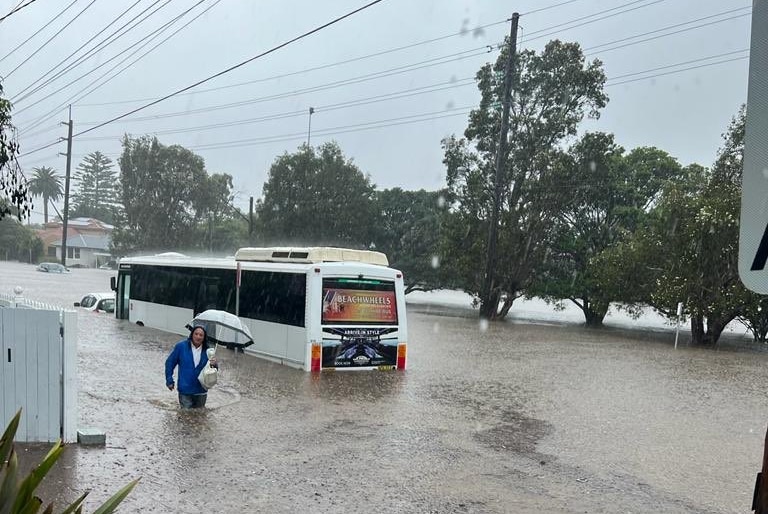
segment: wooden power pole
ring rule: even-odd
[[[66,267],[67,249],[68,216],[69,214],[69,196],[71,169],[72,144],[73,132],[73,122],[71,116],[71,104],[69,107],[69,121],[63,124],[68,125],[67,149],[66,156],[66,172],[65,179],[64,202],[64,206],[62,219],[63,225],[62,235],[61,260],[61,264]]]
[[[496,257],[501,198],[504,178],[503,170],[507,148],[507,142],[509,127],[509,119],[512,90],[514,63],[516,55],[516,45],[519,19],[519,15],[516,11],[512,16],[509,40],[507,61],[505,67],[504,84],[502,102],[502,118],[496,157],[494,180],[493,201],[489,231],[485,271],[482,294],[483,303],[480,315],[490,319],[498,307],[498,297],[493,294]]]

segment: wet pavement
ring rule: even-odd
[[[768,352],[725,344],[718,351],[684,347],[673,350],[674,334],[588,329],[571,324],[511,322],[495,323],[486,328],[457,311],[409,305],[409,369],[404,372],[345,372],[312,374],[220,349],[220,383],[209,393],[208,408],[199,412],[179,412],[176,394],[165,389],[162,363],[178,336],[136,326],[103,314],[79,311],[79,426],[106,431],[107,447],[69,446],[39,492],[59,508],[90,488],[87,513],[134,477],[142,478],[119,512],[369,512],[500,513],[581,512],[748,513],[756,474],[760,468],[768,416]],[[0,291],[9,292],[15,284],[25,286],[27,297],[69,306],[87,292],[107,290],[111,271],[75,270],[67,276],[38,273],[29,265],[0,263]],[[28,467],[48,449],[35,444],[19,447],[23,464]]]

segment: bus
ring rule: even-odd
[[[211,309],[222,310],[237,315],[253,335],[253,343],[240,349],[245,353],[308,371],[333,370],[406,369],[407,327],[403,274],[389,266],[386,256],[380,252],[326,247],[278,248],[240,248],[232,258],[196,258],[173,252],[149,256],[123,258],[119,260],[117,277],[111,277],[112,288],[116,293],[115,317],[140,325],[183,335],[188,335],[187,325],[198,313]]]

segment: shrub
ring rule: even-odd
[[[56,442],[40,464],[22,479],[18,467],[18,461],[14,447],[13,442],[21,416],[20,409],[11,421],[0,439],[0,514],[36,514],[44,502],[35,495],[36,488],[51,469],[64,450],[64,446],[60,440]],[[112,513],[140,480],[136,479],[127,484],[95,511],[94,514],[105,514]],[[82,514],[82,505],[89,492],[86,492],[64,510],[61,514]],[[53,514],[52,502],[44,509],[43,514]]]

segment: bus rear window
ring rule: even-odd
[[[396,325],[398,321],[395,288],[394,282],[390,281],[371,279],[339,278],[324,278],[323,283],[323,303],[322,324],[387,325]]]

